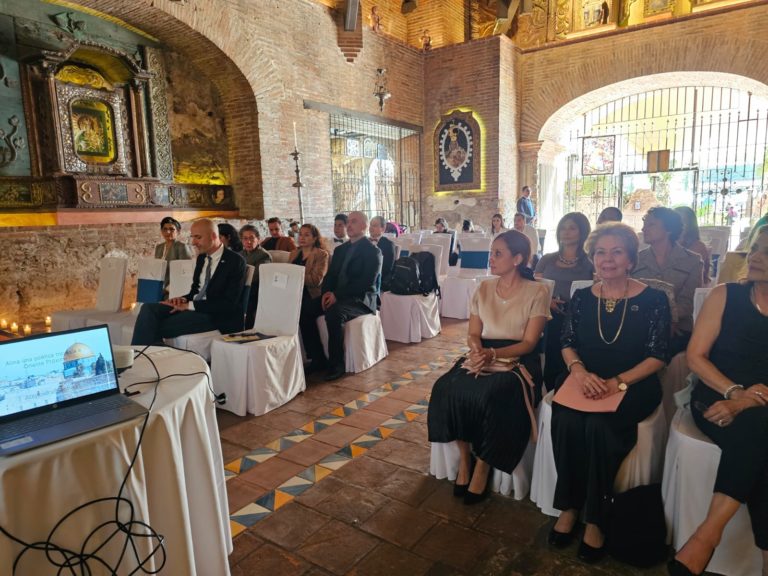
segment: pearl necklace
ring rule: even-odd
[[[560,254],[558,254],[558,260],[563,264],[568,266],[572,266],[579,262],[579,257],[577,257],[573,259],[568,259],[564,257]]]

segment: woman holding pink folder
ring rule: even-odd
[[[553,403],[552,434],[555,462],[558,475],[553,507],[563,511],[549,535],[549,543],[560,548],[568,545],[574,536],[579,513],[583,512],[586,527],[578,552],[579,558],[587,562],[598,562],[604,555],[603,500],[612,493],[615,476],[623,460],[637,442],[637,424],[652,414],[662,400],[661,386],[656,374],[667,362],[670,333],[670,311],[666,294],[629,277],[638,257],[638,239],[631,227],[618,223],[609,223],[597,227],[589,236],[586,247],[600,281],[592,286],[575,292],[562,332],[562,353],[569,375],[557,387],[569,388],[556,396]],[[572,400],[563,400],[569,407],[557,402],[569,392]]]

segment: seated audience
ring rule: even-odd
[[[539,242],[538,233],[534,227],[525,223],[525,216],[521,213],[516,213],[513,220],[514,229],[524,234],[529,240],[531,244],[531,262],[527,264],[530,266],[534,261],[538,262]]]
[[[255,267],[254,276],[252,281],[246,313],[245,328],[250,329],[254,325],[256,312],[258,305],[259,279],[259,267],[265,263],[272,263],[271,254],[259,246],[259,234],[258,230],[254,225],[247,224],[242,226],[239,232],[243,248],[240,254],[245,260],[247,264]]]
[[[298,243],[298,238],[300,226],[300,223],[292,220],[289,225],[288,236]]]
[[[334,245],[341,244],[348,240],[346,228],[348,222],[348,218],[346,214],[340,213],[335,216],[333,232],[334,235],[332,240]]]
[[[500,234],[492,243],[490,257],[490,271],[500,277],[480,283],[472,299],[467,342],[471,351],[454,365],[450,371],[439,378],[433,387],[428,414],[428,435],[431,442],[457,442],[460,452],[460,462],[453,495],[464,498],[464,504],[473,504],[485,498],[491,467],[512,474],[528,445],[535,422],[533,411],[540,398],[541,370],[538,354],[534,352],[549,314],[549,300],[547,287],[534,280],[530,270],[524,265],[530,257],[530,244],[523,234],[513,230]],[[498,371],[497,359],[518,360],[519,366],[507,364],[511,370]],[[527,369],[533,381],[528,383],[521,368]],[[473,453],[476,459],[473,471],[472,464]]]
[[[326,381],[338,379],[345,374],[344,344],[344,326],[346,322],[362,315],[375,313],[377,309],[376,300],[378,293],[377,281],[381,272],[382,258],[380,250],[364,236],[368,223],[365,214],[353,211],[348,218],[347,233],[350,239],[336,248],[328,272],[323,281],[320,298],[311,301],[303,312],[300,322],[306,353],[312,361],[307,371],[312,372],[328,367]],[[316,318],[324,314],[328,332],[328,358],[326,358],[317,328]]]
[[[330,258],[329,253],[323,247],[323,240],[317,227],[311,224],[305,224],[300,227],[298,236],[299,247],[290,254],[289,261],[293,264],[305,267],[304,280],[304,286],[302,298],[302,309],[311,300],[320,298],[322,282],[327,272]]]
[[[155,247],[154,258],[166,260],[168,262],[175,260],[188,260],[192,258],[192,252],[189,246],[181,241],[177,240],[178,235],[181,229],[181,224],[175,219],[171,217],[164,217],[161,221],[160,225],[161,231],[164,241]],[[170,266],[166,264],[166,270],[163,288],[166,295],[170,277]]]
[[[604,501],[612,495],[615,477],[622,462],[637,442],[637,425],[656,410],[662,399],[661,385],[656,374],[667,362],[670,325],[670,311],[666,294],[629,277],[638,260],[638,239],[631,227],[618,223],[600,225],[587,239],[587,248],[600,281],[590,288],[578,289],[573,296],[562,334],[562,354],[571,378],[583,394],[586,402],[626,391],[615,412],[594,412],[578,410],[553,402],[551,430],[557,477],[553,506],[562,512],[549,534],[548,543],[558,547],[567,546],[574,535],[580,512],[586,524],[583,539],[578,549],[578,557],[587,563],[598,562],[604,556]]]
[[[685,350],[691,334],[693,323],[693,302],[695,290],[703,285],[703,264],[700,256],[682,247],[678,242],[683,230],[682,218],[674,210],[664,207],[655,207],[648,210],[643,219],[643,240],[649,247],[640,251],[637,264],[632,273],[633,278],[641,279],[655,279],[665,281],[673,286],[678,315],[678,323],[672,327],[672,338],[670,342],[670,356]]]
[[[704,572],[726,526],[742,504],[746,503],[751,519],[754,542],[762,552],[763,574],[768,574],[768,382],[768,355],[765,350],[768,339],[768,227],[763,227],[756,233],[747,258],[747,280],[742,283],[729,283],[715,287],[706,300],[698,317],[687,351],[688,364],[698,378],[692,393],[691,409],[697,426],[722,449],[713,494],[705,520],[669,564],[669,573],[674,576],[698,575]]]
[[[708,248],[701,240],[696,214],[690,207],[684,206],[680,206],[673,209],[682,217],[683,229],[679,242],[683,247],[692,252],[697,254],[701,257],[703,264],[703,284],[706,285],[710,283],[710,256]]]
[[[284,236],[282,232],[282,224],[280,219],[276,217],[273,217],[267,220],[270,237],[263,241],[260,245],[266,250],[277,250],[290,252],[294,250],[296,246],[293,239],[287,236]]]
[[[400,225],[394,222],[389,221],[385,223],[384,232],[386,233],[390,233],[395,235],[395,237],[399,237],[400,233]]]
[[[380,282],[381,286],[381,292],[388,290],[389,281],[393,270],[395,257],[395,247],[393,242],[388,238],[383,235],[386,222],[382,216],[375,216],[370,220],[369,229],[369,237],[371,242],[379,247],[382,257],[382,265]]]
[[[590,223],[582,213],[572,212],[562,217],[557,225],[556,236],[559,248],[557,252],[544,255],[537,264],[535,271],[536,277],[553,280],[555,284],[552,294],[551,306],[552,318],[547,325],[544,346],[545,355],[544,380],[547,390],[553,389],[557,378],[565,369],[561,352],[560,336],[567,307],[570,301],[571,285],[574,280],[591,280],[593,276],[593,267],[584,250],[584,244],[590,232]]]
[[[451,238],[449,258],[449,266],[456,266],[459,257],[458,252],[458,245],[455,240],[455,231],[448,228],[445,218],[440,217],[436,219],[434,233],[441,233],[450,234]]]
[[[621,222],[623,218],[623,215],[620,209],[616,207],[605,207],[601,212],[598,217],[597,221],[597,225],[599,225],[608,222]]]
[[[462,223],[462,232],[465,233],[472,233],[476,230],[474,230],[474,226],[471,220],[472,219],[465,219]]]
[[[238,231],[230,223],[219,223],[218,226],[219,237],[223,245],[233,251],[238,253],[242,252],[243,248],[242,242],[241,242]]]
[[[491,228],[490,232],[492,236],[499,234],[507,230],[504,226],[503,216],[499,213],[497,213],[492,216],[491,224]]]
[[[216,329],[223,333],[235,332],[243,330],[243,304],[240,296],[244,281],[246,265],[241,256],[224,247],[219,238],[216,225],[210,219],[199,219],[192,224],[190,236],[192,244],[198,251],[192,286],[188,295],[153,304],[143,304],[136,321],[132,341],[133,345],[149,345],[159,343],[165,338],[172,338],[185,334],[204,332]]]

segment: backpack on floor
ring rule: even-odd
[[[419,266],[419,278],[421,290],[420,293],[426,295],[436,291],[439,293],[439,287],[436,272],[436,264],[434,255],[430,252],[415,252],[410,255],[417,261]]]
[[[390,277],[389,284],[389,289],[393,294],[404,295],[421,294],[420,269],[419,262],[411,256],[404,256],[397,259],[394,264],[393,271]]]

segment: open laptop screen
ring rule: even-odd
[[[84,398],[94,399],[118,392],[118,386],[107,325],[97,326],[0,342],[0,422],[76,403]]]

